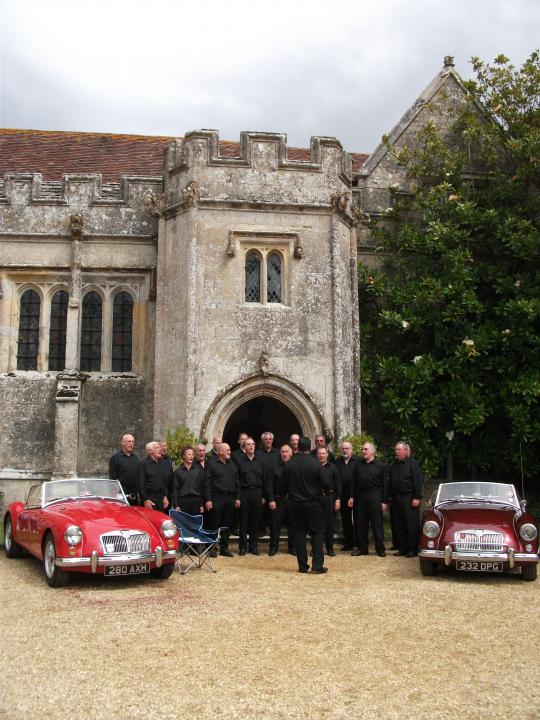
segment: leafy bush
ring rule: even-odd
[[[168,448],[168,452],[169,456],[175,465],[181,464],[182,456],[182,452],[185,447],[190,446],[195,446],[199,441],[192,431],[183,425],[179,425],[173,430],[168,430],[166,434],[166,440]]]

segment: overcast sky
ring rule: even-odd
[[[540,0],[365,0],[343,1],[223,0],[0,0],[0,123],[1,127],[179,136],[192,129],[216,128],[222,139],[237,140],[242,129],[285,132],[291,146],[308,146],[311,135],[337,136],[348,151],[371,152],[441,68],[444,55],[455,55],[456,67],[463,77],[471,76],[470,57],[476,55],[489,61],[502,52],[518,65],[540,44]]]

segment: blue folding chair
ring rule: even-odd
[[[217,572],[212,563],[212,556],[214,556],[218,546],[221,528],[214,530],[203,529],[203,515],[191,515],[182,511],[170,510],[169,514],[178,529],[180,537],[177,565],[182,575],[186,574],[190,569],[206,566],[210,572]]]

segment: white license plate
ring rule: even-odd
[[[123,576],[150,573],[150,563],[146,562],[142,562],[129,565],[118,565],[105,567],[104,571],[104,575],[109,576]]]
[[[503,572],[503,563],[499,561],[486,561],[482,560],[476,561],[466,561],[460,560],[456,562],[456,569],[461,571],[486,572]]]

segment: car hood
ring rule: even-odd
[[[445,532],[467,528],[490,529],[495,531],[508,530],[506,531],[514,530],[515,509],[502,506],[470,505],[457,504],[438,509],[444,518]]]
[[[68,524],[78,525],[86,535],[99,534],[116,530],[127,529],[143,531],[152,535],[156,533],[155,525],[160,525],[162,521],[166,519],[165,515],[156,511],[121,504],[113,501],[101,500],[77,500],[73,501],[60,502],[48,507],[47,512],[53,515],[57,520],[62,519]],[[153,522],[150,520],[154,514]]]

